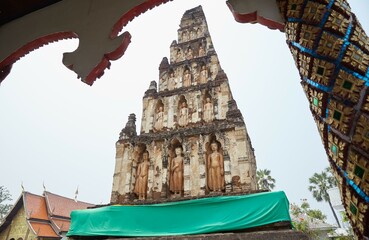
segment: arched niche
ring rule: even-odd
[[[160,131],[163,129],[164,125],[164,117],[165,115],[164,104],[160,98],[155,105],[154,124],[153,122],[154,131]]]
[[[184,52],[183,52],[182,48],[178,47],[177,47],[176,51],[175,62],[179,62],[184,60],[185,56]]]
[[[205,165],[206,167],[206,193],[216,193],[225,192],[224,166],[224,158],[223,147],[220,141],[218,141],[215,135],[211,134],[208,138],[208,140],[205,145],[206,153]]]
[[[168,75],[168,79],[167,86],[168,90],[175,90],[173,89],[177,88],[177,82],[176,78],[177,78],[175,70],[172,67],[170,70],[169,68]]]
[[[200,84],[204,84],[208,82],[209,72],[209,70],[207,66],[206,62],[202,61],[200,63],[199,82]]]
[[[136,150],[137,150],[137,155],[134,157],[137,157],[137,165],[135,171],[135,178],[133,192],[139,200],[144,200],[147,198],[148,186],[148,180],[150,164],[150,154],[145,144],[144,144],[139,143]]]
[[[190,60],[194,58],[194,51],[191,45],[191,43],[186,49],[185,54],[185,58],[188,60]]]
[[[180,127],[184,127],[188,125],[189,121],[189,113],[188,102],[184,95],[181,95],[179,98],[177,107],[178,111],[177,116],[177,125]]]
[[[202,111],[202,120],[205,122],[209,122],[213,121],[215,117],[214,110],[214,102],[213,98],[209,92],[210,91],[206,90],[202,97],[202,106],[203,104]]]
[[[179,197],[183,196],[184,186],[184,150],[182,142],[177,138],[173,138],[175,139],[172,139],[168,147],[168,155],[169,160],[168,165],[168,175],[169,195],[172,197]]]
[[[183,87],[190,87],[192,84],[192,79],[191,66],[187,65],[186,65],[183,70],[182,83]]]

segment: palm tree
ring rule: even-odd
[[[258,188],[262,190],[270,190],[274,189],[276,180],[270,176],[271,171],[267,169],[259,169],[261,170],[257,170],[257,180]]]
[[[324,171],[320,173],[316,173],[311,177],[309,179],[310,184],[311,184],[308,188],[310,192],[312,192],[314,198],[319,202],[323,201],[328,202],[339,228],[341,227],[336,214],[332,206],[329,195],[327,192],[327,190],[333,187],[337,186],[336,179],[332,176],[331,171],[331,170],[328,166]]]

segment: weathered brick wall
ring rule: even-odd
[[[0,234],[0,240],[8,240],[13,238],[16,239],[22,238],[24,240],[32,240],[36,238],[36,237],[30,230],[26,221],[26,214],[23,207],[22,207],[13,219],[12,223],[2,232]]]

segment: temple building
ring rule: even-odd
[[[221,192],[238,192],[249,188],[249,177],[242,167],[237,168],[237,163],[249,166],[251,157],[243,163],[237,159],[240,151],[235,155],[230,148],[239,143],[234,140],[231,145],[221,139],[231,139],[227,134],[238,130],[242,123],[236,121],[237,107],[232,103],[226,108],[220,94],[214,94],[214,86],[229,86],[220,83],[223,74],[219,64],[212,64],[208,56],[217,56],[211,52],[211,39],[204,36],[205,41],[197,48],[197,32],[204,33],[204,28],[196,27],[196,33],[189,31],[197,24],[189,25],[184,24],[192,21],[190,13],[183,17],[183,23],[180,27],[178,41],[173,43],[170,64],[164,60],[160,71],[159,90],[154,82],[145,96],[144,122],[140,136],[136,136],[135,119],[132,115],[117,144],[117,162],[111,203],[134,199],[165,198],[189,195],[188,189],[195,190],[189,193],[197,196]],[[357,239],[367,239],[369,235],[369,60],[369,38],[347,0],[334,1],[308,0],[247,1],[227,0],[227,5],[238,23],[258,23],[285,33],[287,44],[291,52],[300,75],[301,83],[306,94],[333,172],[337,181],[343,205]],[[12,67],[21,57],[46,44],[60,39],[79,38],[79,46],[74,52],[63,54],[63,64],[75,72],[82,81],[91,86],[110,65],[110,61],[119,59],[124,53],[132,36],[127,32],[118,34],[127,23],[146,11],[169,1],[117,1],[113,4],[95,0],[92,8],[89,1],[38,0],[12,4],[13,0],[2,0],[2,13],[0,19],[0,38],[2,42],[0,54],[0,82],[6,78],[11,71]],[[187,65],[186,78],[178,69],[183,62],[194,63],[193,59],[200,59],[204,50],[206,55],[205,73],[211,76],[211,83],[200,83],[198,66]],[[206,115],[202,96],[198,99],[188,98],[192,89],[204,90],[201,86],[209,86],[209,103],[213,105]],[[187,111],[190,116],[179,118],[178,108],[172,107],[180,100],[173,95],[176,90],[182,96],[183,114]],[[78,236],[86,234],[84,218],[70,234]],[[150,103],[161,100],[162,105],[157,114]],[[100,234],[96,230],[106,229],[106,221],[98,228],[92,229],[94,234]],[[198,164],[197,172],[187,173],[194,164]],[[197,101],[201,108],[190,108],[190,104]],[[215,154],[209,159],[209,143]],[[168,64],[173,70],[173,75],[168,78]],[[188,145],[191,139],[198,137],[195,145]],[[210,159],[215,159],[215,164],[207,168]],[[211,136],[211,124],[217,127]],[[164,118],[153,125],[157,116]],[[135,213],[124,224],[131,223]],[[168,234],[168,229],[162,229],[162,234]],[[221,195],[210,199],[224,199]],[[225,122],[231,126],[225,131]],[[221,118],[226,110],[226,120]],[[87,211],[93,219],[93,211]],[[126,232],[120,232],[121,236],[127,236]],[[169,79],[177,79],[169,84]],[[242,225],[243,230],[250,226]],[[224,231],[231,230],[223,226]]]
[[[202,196],[218,194],[228,194],[244,192],[251,192],[257,190],[256,177],[256,165],[255,156],[243,117],[232,95],[227,76],[221,66],[210,36],[205,16],[201,6],[185,11],[181,20],[178,31],[178,40],[173,41],[170,47],[170,58],[164,57],[159,65],[159,82],[152,81],[143,98],[143,109],[139,136],[136,132],[136,114],[131,114],[126,125],[121,132],[116,145],[116,161],[111,198],[111,203],[122,203],[140,200],[160,200]]]
[[[254,152],[242,115],[232,95],[226,74],[221,67],[211,39],[203,10],[201,6],[185,11],[178,28],[178,40],[171,42],[169,60],[165,56],[159,66],[159,82],[152,81],[143,98],[143,109],[139,136],[136,131],[136,115],[130,114],[116,144],[116,163],[110,204],[86,210],[78,210],[71,213],[72,221],[67,237],[74,239],[102,239],[134,237],[149,237],[153,239],[183,239],[183,235],[192,239],[309,239],[306,235],[292,230],[288,199],[283,191],[269,192],[258,190],[256,178],[256,164]],[[261,231],[251,233],[254,237],[250,237],[250,231]]]
[[[70,214],[73,210],[82,209],[86,209],[95,205],[89,203],[78,201],[46,191],[41,195],[39,195],[28,192],[23,192],[16,202],[11,210],[0,225],[0,240],[30,240],[67,239],[66,234],[69,230],[71,219]]]

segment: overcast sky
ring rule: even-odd
[[[138,120],[136,124],[139,130],[142,108],[142,97],[152,80],[158,80],[158,67],[163,57],[169,57],[169,48],[172,41],[177,39],[177,32],[182,15],[188,9],[202,5],[216,52],[222,67],[228,77],[233,96],[242,112],[255,152],[258,169],[270,168],[272,176],[276,179],[276,190],[284,190],[290,202],[300,203],[300,199],[307,198],[313,208],[318,208],[328,215],[330,222],[334,222],[328,204],[315,202],[308,190],[308,179],[315,172],[321,172],[328,164],[327,158],[300,82],[299,75],[287,46],[284,33],[256,24],[241,24],[236,22],[224,1],[176,0],[149,11],[138,17],[123,29],[131,33],[132,41],[125,54],[121,59],[112,62],[111,68],[91,87],[78,80],[76,74],[65,67],[62,63],[62,53],[74,51],[78,44],[78,40],[66,40],[45,46],[29,54],[14,64],[12,71],[0,87],[0,159],[1,163],[0,184],[7,187],[15,200],[20,196],[22,181],[26,191],[42,195],[44,183],[48,191],[73,198],[75,190],[79,185],[79,200],[94,203],[109,203],[115,160],[115,143],[130,114],[135,113]],[[351,0],[350,4],[367,33],[369,33],[369,0]]]

